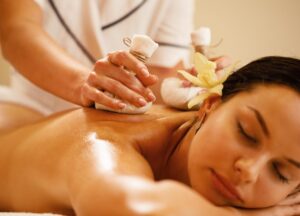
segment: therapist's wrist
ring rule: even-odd
[[[81,74],[78,78],[78,79],[74,84],[74,89],[71,96],[72,100],[71,102],[72,102],[78,105],[85,107],[89,107],[93,105],[95,103],[92,101],[87,99],[84,95],[84,89],[87,82],[88,77],[91,72],[92,71],[88,71],[83,74]]]

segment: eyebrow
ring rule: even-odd
[[[270,136],[269,130],[264,119],[261,114],[258,110],[250,106],[247,107],[254,112],[257,120],[258,120],[259,123],[265,135],[269,138]]]
[[[260,124],[261,128],[262,127],[264,133],[268,138],[270,135],[268,128],[264,119],[259,111],[254,108],[250,106],[247,107],[254,112],[257,119]],[[300,169],[300,162],[294,160],[289,158],[285,158],[289,163],[293,165],[299,169]]]
[[[296,161],[292,159],[286,158],[287,161],[293,165],[300,169],[300,162]]]

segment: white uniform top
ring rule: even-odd
[[[193,0],[62,0],[35,0],[43,11],[44,15],[43,20],[44,28],[60,46],[67,50],[74,58],[91,68],[97,59],[101,58],[109,52],[122,49],[127,49],[122,40],[125,37],[130,37],[136,34],[145,34],[149,36],[160,45],[160,46],[148,62],[149,64],[168,67],[174,66],[178,61],[182,60],[188,63],[189,55],[190,33],[193,27]],[[41,105],[38,107],[33,107],[47,114],[69,108],[75,105],[69,103],[44,91],[32,84],[18,73],[14,73],[12,77],[12,87],[17,91],[28,96]]]

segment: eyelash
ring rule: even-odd
[[[257,144],[258,142],[258,140],[254,137],[253,137],[246,132],[239,121],[237,123],[239,132],[241,135],[249,141],[253,143],[253,144]],[[287,184],[289,183],[289,179],[285,177],[285,176],[281,174],[278,168],[278,166],[275,162],[274,164],[273,162],[272,167],[274,171],[276,176],[282,183]]]
[[[287,184],[289,183],[289,179],[285,177],[285,176],[281,174],[278,168],[278,167],[277,163],[273,163],[272,166],[275,173],[278,178],[282,183]]]
[[[246,132],[239,121],[237,123],[239,133],[249,141],[253,143],[253,144],[257,144],[258,142],[258,140],[254,137],[253,137],[250,135],[246,133]]]

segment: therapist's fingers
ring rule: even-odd
[[[128,102],[136,103],[133,97],[129,97],[128,93],[134,93],[134,96],[137,94],[141,95],[146,101],[152,102],[156,99],[153,93],[149,88],[144,86],[138,78],[132,73],[120,66],[115,66],[110,63],[104,59],[97,61],[94,70],[96,71],[91,73],[88,80],[95,86],[106,90],[112,93],[121,98],[129,98]],[[103,81],[108,79],[105,78],[110,78],[108,84]],[[125,91],[119,91],[119,89],[123,89]],[[114,82],[114,80],[117,81],[118,82]]]
[[[122,100],[127,101],[132,104],[138,107],[146,106],[147,102],[143,96],[137,93],[133,90],[129,88],[117,80],[111,78],[106,76],[100,76],[98,75],[94,72],[92,72],[88,79],[88,83],[89,85],[101,90],[106,91],[116,96]],[[148,89],[145,89],[143,93],[144,95],[152,91]],[[97,102],[101,104],[101,101]],[[151,101],[153,100],[148,100]]]
[[[211,61],[215,62],[216,64],[216,74],[221,73],[223,69],[224,69],[232,64],[232,60],[227,56],[217,56],[219,57],[215,57],[208,59]],[[187,80],[183,80],[182,85],[184,87],[191,87],[192,85],[192,83]],[[197,74],[197,72],[194,66],[187,71],[190,73],[190,74],[196,76]]]
[[[222,70],[232,64],[232,61],[229,56],[220,56],[216,57],[210,58],[210,60],[215,62],[217,66],[216,71]]]
[[[187,88],[193,86],[193,85],[190,81],[186,80],[183,76],[180,76],[182,80],[182,87]],[[194,66],[193,66],[187,70],[187,72],[194,76],[198,75],[197,74],[197,72]]]
[[[90,86],[90,85],[86,83],[82,86],[81,93],[81,99],[83,106],[89,107],[90,106],[94,105],[94,103],[98,103],[104,105],[113,109],[121,109],[125,108],[126,104],[121,101],[121,100],[110,97],[103,92],[94,87]]]
[[[116,51],[108,54],[108,61],[117,66],[121,66],[134,73],[142,83],[143,85],[147,86],[155,84],[157,80],[156,76],[152,75],[149,71],[145,64],[139,60],[137,58],[127,51]]]

